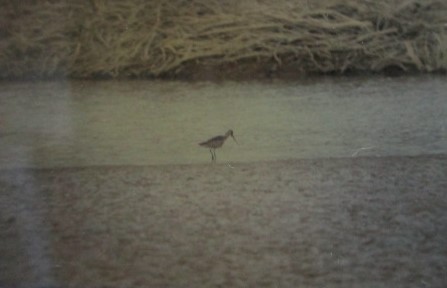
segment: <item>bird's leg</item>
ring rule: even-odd
[[[212,149],[213,148],[210,148],[210,152],[212,157],[212,161],[214,161],[214,155]]]
[[[214,148],[214,160],[217,161],[217,158],[216,151]]]

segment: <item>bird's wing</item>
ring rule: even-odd
[[[206,141],[199,143],[200,144],[198,145],[205,146],[210,143],[216,141],[221,141],[226,137],[219,135],[221,136],[218,136],[211,138]]]

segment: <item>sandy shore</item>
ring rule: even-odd
[[[357,158],[278,161],[228,165],[223,163],[214,165],[100,167],[54,169],[0,170],[0,287],[446,287],[447,277],[447,156],[421,156],[417,157]]]

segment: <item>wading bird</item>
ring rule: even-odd
[[[205,147],[210,149],[210,152],[212,157],[212,161],[216,161],[217,158],[215,150],[217,148],[223,147],[222,146],[228,137],[231,136],[236,143],[238,143],[237,142],[233,134],[233,130],[228,130],[225,135],[220,135],[212,138],[204,142],[199,143],[200,146]]]

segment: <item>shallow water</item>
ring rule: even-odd
[[[196,144],[213,136],[225,133],[227,129],[233,129],[239,145],[230,139],[217,152],[218,162],[245,162],[297,158],[438,154],[447,154],[447,81],[441,76],[394,78],[323,78],[301,82],[224,82],[220,83],[202,82],[197,83],[146,81],[130,81],[10,83],[0,83],[0,168],[25,167],[51,167],[109,165],[140,165],[205,163],[211,161],[209,152]]]

